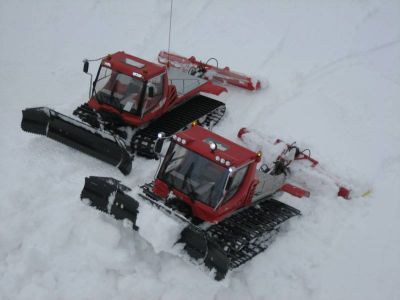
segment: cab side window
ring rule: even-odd
[[[149,111],[155,107],[159,102],[161,99],[163,95],[164,75],[165,74],[161,74],[161,75],[155,77],[148,81],[147,85],[146,90],[143,109],[143,114],[147,113]]]
[[[232,174],[228,180],[224,202],[225,203],[234,195],[235,195],[241,184],[242,183],[246,173],[247,173],[248,167],[249,166],[245,166],[236,171]]]

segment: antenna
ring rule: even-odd
[[[171,0],[170,11],[170,18],[169,29],[168,46],[168,61],[167,65],[169,68],[170,64],[170,58],[169,60],[170,54],[170,43],[171,31],[172,17],[173,1],[174,0]]]

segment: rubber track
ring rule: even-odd
[[[211,226],[205,231],[208,237],[216,241],[225,252],[230,260],[230,268],[233,269],[238,267],[260,253],[267,249],[270,240],[275,234],[280,225],[290,218],[300,214],[300,211],[279,201],[272,199],[263,199],[258,201],[256,205],[247,208],[216,224]]]
[[[300,215],[300,211],[292,207],[274,199],[268,198],[264,198],[257,201],[254,205],[247,207],[218,223],[209,227],[204,230],[194,224],[198,231],[202,231],[209,240],[215,242],[222,249],[229,260],[229,269],[233,269],[238,267],[251,259],[268,248],[272,238],[274,237],[282,223],[295,216]],[[145,195],[156,201],[163,201],[152,192],[153,183],[148,183],[141,187]],[[203,250],[198,249],[200,253]]]
[[[226,109],[224,103],[204,96],[199,95],[192,98],[183,104],[168,112],[145,128],[138,131],[132,139],[132,146],[137,152],[140,155],[148,157],[154,157],[154,144],[158,133],[163,132],[168,136],[188,127],[192,122],[201,119],[206,116],[206,118],[202,124],[208,126],[212,123],[215,125],[222,117]]]
[[[152,122],[146,127],[136,132],[132,139],[131,145],[125,145],[129,148],[132,148],[139,155],[155,159],[154,146],[158,133],[163,132],[168,136],[186,128],[194,121],[205,118],[201,125],[210,127],[216,125],[225,113],[226,108],[224,103],[201,95],[192,98],[183,104],[168,112],[156,120]],[[125,138],[124,133],[117,129],[114,123],[120,125],[120,121],[107,115],[105,112],[101,112],[101,118],[99,121],[99,114],[88,106],[87,104],[83,104],[74,111],[74,115],[78,116],[81,120],[96,128],[102,125],[104,130]]]

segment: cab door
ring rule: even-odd
[[[147,82],[146,89],[143,101],[142,114],[142,116],[163,106],[164,102],[165,102],[164,91],[164,78],[165,74],[161,74],[151,79]]]
[[[224,197],[221,204],[218,209],[218,214],[224,215],[236,210],[243,205],[243,201],[244,201],[246,197],[246,193],[244,188],[241,188],[245,180],[246,174],[248,170],[249,164],[238,169],[230,175],[227,183]]]

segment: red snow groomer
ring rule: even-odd
[[[156,64],[122,52],[118,52],[102,58],[94,82],[90,87],[89,101],[79,107],[72,113],[81,120],[76,120],[45,107],[30,108],[23,110],[22,129],[28,132],[44,135],[118,167],[126,175],[131,170],[134,153],[150,158],[155,158],[154,144],[160,131],[169,136],[185,128],[194,121],[204,126],[213,126],[223,117],[226,108],[224,103],[213,98],[228,90],[212,82],[225,83],[249,89],[252,84],[251,78],[231,71],[227,68],[221,69],[194,60],[186,59],[191,62],[190,71],[175,62],[176,55],[171,54],[170,62],[165,61],[166,52],[159,53],[159,61],[165,64]],[[89,60],[84,60],[84,72],[88,74]],[[221,75],[211,77],[210,72]],[[257,82],[255,87],[260,87]]]
[[[143,185],[139,194],[129,193],[130,189],[114,179],[102,177],[87,177],[81,195],[82,200],[117,219],[128,219],[135,230],[141,231],[137,223],[137,217],[148,202],[184,225],[178,242],[184,244],[185,251],[192,257],[203,262],[207,267],[216,271],[215,276],[218,280],[224,278],[228,270],[238,267],[266,249],[280,226],[289,219],[300,214],[299,210],[274,199],[283,191],[298,197],[309,197],[308,191],[287,182],[290,177],[289,164],[298,159],[307,159],[313,163],[313,159],[297,148],[289,145],[270,166],[265,165],[257,166],[261,159],[261,153],[252,151],[199,126],[195,126],[185,131],[180,132],[172,137],[168,150],[153,182]],[[138,201],[136,195],[144,199]],[[156,143],[161,143],[161,139]]]

